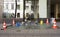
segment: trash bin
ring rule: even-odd
[[[19,23],[18,21],[16,24],[16,27],[20,27],[21,25],[20,21]]]

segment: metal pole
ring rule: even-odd
[[[24,6],[23,11],[23,21],[25,21],[25,0],[23,0],[23,8]]]
[[[51,0],[47,0],[47,18],[50,18],[51,17],[51,13],[50,15],[51,11]]]
[[[17,8],[17,0],[15,0],[15,17],[16,19]]]

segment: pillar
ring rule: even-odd
[[[47,18],[51,18],[51,13],[50,15],[51,9],[51,5],[50,7],[51,3],[51,0],[47,0]]]
[[[34,18],[38,19],[36,18],[38,18],[39,6],[39,0],[35,0],[34,3]]]
[[[56,4],[56,18],[58,18],[58,4]]]
[[[3,6],[4,6],[3,1],[5,0],[0,0],[0,17],[1,19],[3,15],[2,15],[4,10],[2,9],[4,9]]]
[[[39,0],[39,18],[47,18],[47,0]]]
[[[24,0],[20,0],[20,10],[21,10],[20,14],[20,18],[23,18],[23,12],[24,6],[23,8],[24,4],[23,6],[24,1],[23,3]]]

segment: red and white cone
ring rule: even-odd
[[[59,28],[58,27],[56,24],[56,20],[54,20],[54,23],[52,28],[55,29]]]
[[[15,26],[15,22],[13,18],[13,26]]]
[[[55,18],[53,23],[56,24],[56,21]]]
[[[49,23],[48,18],[46,21],[47,26]]]
[[[6,31],[6,27],[7,27],[5,22],[4,21],[3,26],[4,31]]]

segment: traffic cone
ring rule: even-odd
[[[15,26],[15,22],[13,18],[13,26]]]
[[[3,27],[4,31],[6,31],[7,26],[6,25],[5,21],[4,20]]]
[[[56,21],[55,18],[53,23],[56,24]]]
[[[56,20],[54,20],[54,23],[52,27],[53,29],[57,29],[58,27],[56,24]]]
[[[47,26],[49,23],[48,18],[46,21]]]

